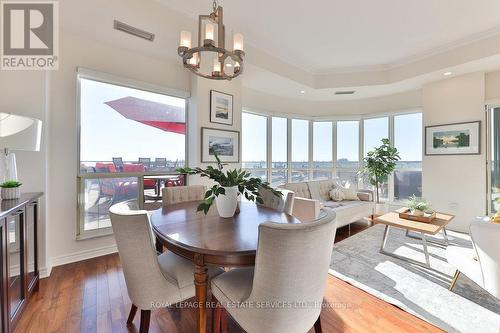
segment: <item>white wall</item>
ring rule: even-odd
[[[494,71],[496,72],[491,72],[486,74],[485,81],[486,81],[485,86],[485,95],[486,101],[495,101],[496,104],[500,104],[500,71]]]
[[[423,120],[424,126],[482,120],[481,155],[423,156],[423,196],[430,202],[436,210],[455,214],[456,216],[449,229],[467,232],[469,224],[476,216],[484,215],[486,211],[485,135],[484,127],[485,77],[484,73],[474,73],[445,80],[424,86],[422,91],[423,113]]]
[[[237,131],[241,133],[242,103],[242,93],[241,76],[231,81],[220,81],[203,79],[191,73],[191,97],[189,101],[188,128],[188,139],[189,145],[188,154],[188,163],[190,167],[205,166],[207,163],[201,163],[201,128],[204,127],[225,130]],[[210,90],[216,90],[228,94],[233,95],[233,125],[227,125],[210,122]],[[189,185],[195,185],[200,184],[208,186],[212,183],[208,179],[195,176],[189,176]],[[239,168],[242,163],[229,163],[225,168]],[[239,152],[241,162],[241,135],[240,133]]]
[[[46,192],[47,190],[47,183],[46,179],[48,147],[47,142],[47,136],[49,125],[46,105],[47,103],[45,87],[46,75],[45,71],[0,71],[0,89],[1,93],[0,102],[0,111],[10,113],[18,114],[39,119],[43,121],[43,125],[41,148],[40,152],[15,152],[17,161],[18,173],[19,180],[23,183],[22,188],[22,192]],[[40,252],[39,259],[39,266],[43,275],[46,265],[46,248],[47,218],[46,203],[49,199],[46,193],[40,200],[39,213],[40,217],[38,235]]]

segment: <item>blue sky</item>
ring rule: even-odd
[[[157,157],[165,157],[170,160],[184,160],[185,150],[185,135],[167,132],[126,118],[104,103],[110,101],[129,96],[135,97],[161,103],[178,106],[184,108],[186,103],[184,99],[108,84],[90,80],[81,79],[81,161],[111,161],[112,157],[121,157],[126,161],[137,161],[139,157],[149,157],[153,160]]]

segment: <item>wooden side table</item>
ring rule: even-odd
[[[453,220],[454,215],[440,213],[436,213],[436,218],[430,223],[426,223],[399,218],[399,211],[394,211],[375,218],[375,223],[385,224],[385,228],[381,246],[380,249],[380,253],[390,256],[416,264],[423,265],[423,263],[418,261],[389,252],[385,250],[390,227],[395,227],[405,229],[407,237],[418,239],[422,241],[426,264],[427,267],[430,267],[429,252],[428,254],[427,242],[448,245],[448,240],[446,230],[446,226]],[[426,235],[435,235],[441,231],[443,232],[444,239],[444,243],[426,238]],[[413,235],[413,232],[419,233],[420,237]]]

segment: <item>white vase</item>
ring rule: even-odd
[[[16,199],[20,198],[21,194],[20,187],[16,187],[12,188],[1,188],[1,198],[5,200]]]
[[[223,187],[225,190],[225,194],[218,195],[215,200],[216,200],[216,205],[220,216],[224,218],[228,218],[234,216],[237,207],[238,201],[238,186],[234,186],[232,187]]]

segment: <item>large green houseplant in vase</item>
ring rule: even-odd
[[[376,200],[376,213],[381,214],[386,213],[388,210],[387,204],[382,204],[380,201],[380,192],[383,184],[388,181],[389,177],[396,167],[396,162],[400,160],[400,157],[397,149],[390,145],[389,139],[383,138],[381,146],[375,148],[367,153],[367,155],[364,159],[365,166],[364,169],[364,173],[368,175],[370,184],[375,187],[376,193],[375,192]]]
[[[238,195],[241,194],[248,200],[257,202],[263,204],[263,200],[258,192],[260,187],[267,189],[277,196],[282,196],[281,192],[269,186],[269,183],[263,181],[259,178],[252,178],[250,172],[240,169],[236,169],[224,171],[223,169],[225,164],[221,162],[219,157],[215,154],[217,167],[209,166],[204,169],[199,167],[192,169],[190,167],[177,169],[178,172],[193,175],[198,175],[202,177],[206,177],[212,180],[216,183],[206,191],[204,201],[198,206],[197,211],[203,211],[206,215],[215,200],[218,212],[221,217],[226,218],[234,216],[238,203]]]

